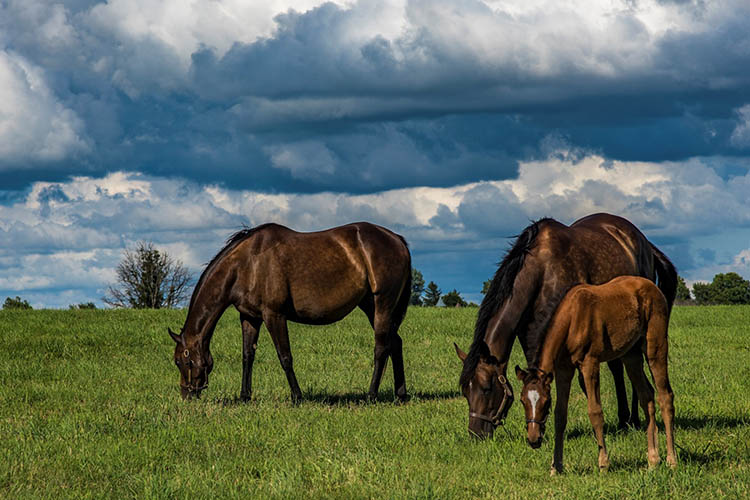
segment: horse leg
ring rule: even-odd
[[[263,319],[270,333],[276,349],[277,354],[290,386],[292,399],[295,404],[301,401],[302,394],[293,369],[293,360],[290,348],[288,333],[288,328],[286,318],[282,315],[274,313],[264,314]]]
[[[647,445],[648,449],[647,456],[650,468],[654,466],[660,462],[658,447],[658,431],[655,421],[655,406],[653,389],[649,383],[643,371],[642,360],[642,356],[639,349],[635,352],[631,351],[624,359],[629,378],[638,392],[641,405],[646,415],[646,423]]]
[[[605,470],[609,467],[609,461],[604,438],[604,421],[600,397],[599,361],[587,357],[581,367],[587,391],[588,412],[598,445],[599,449],[598,465],[601,472]]]
[[[383,373],[386,366],[388,358],[391,354],[391,350],[393,337],[393,329],[391,313],[392,309],[392,305],[385,302],[382,295],[375,296],[374,305],[373,324],[375,340],[374,355],[374,366],[372,378],[368,393],[368,398],[372,401],[376,400]],[[397,371],[394,366],[394,377],[397,377]],[[403,363],[401,359],[401,368],[403,371]],[[399,390],[398,385],[394,389]],[[402,384],[403,380],[399,380]],[[403,390],[405,394],[405,386]]]
[[[631,416],[628,409],[628,401],[625,383],[624,382],[624,372],[621,360],[616,359],[608,362],[607,364],[613,376],[617,401],[618,413],[618,429],[626,429],[628,425]]]
[[[555,380],[556,388],[556,395],[557,399],[554,412],[555,438],[553,458],[550,474],[555,475],[563,472],[563,451],[565,434],[565,430],[567,425],[568,405],[572,379],[575,371],[574,367],[558,367]]]
[[[252,371],[260,328],[262,320],[241,314],[240,317],[242,328],[243,341],[242,350],[243,369],[242,374],[242,382],[240,398],[243,401],[250,401],[252,392]]]
[[[674,448],[674,395],[668,378],[668,347],[666,330],[668,326],[658,320],[651,320],[647,334],[647,343],[646,352],[648,364],[658,392],[658,399],[661,412],[664,423],[667,443],[667,462],[669,466],[674,467],[678,464]]]

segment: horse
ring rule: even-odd
[[[629,377],[636,388],[640,403],[646,415],[649,468],[659,464],[658,432],[655,420],[654,392],[643,370],[641,353],[645,355],[658,392],[658,398],[666,433],[668,466],[675,467],[677,463],[674,447],[673,429],[674,415],[673,395],[668,376],[668,339],[669,305],[662,292],[650,280],[632,276],[622,276],[602,285],[575,285],[564,297],[550,320],[546,336],[535,361],[527,371],[515,366],[517,378],[523,382],[521,398],[526,414],[528,444],[537,449],[541,444],[551,403],[551,381],[556,380],[557,402],[555,406],[555,443],[551,474],[563,473],[563,447],[571,382],[577,368],[585,381],[589,417],[599,446],[598,464],[601,471],[608,468],[609,460],[604,440],[603,419],[600,396],[599,369],[601,362],[621,358],[624,362]]]
[[[540,322],[545,316],[550,303],[556,303],[562,292],[577,283],[601,284],[621,275],[641,276],[656,282],[666,298],[670,312],[676,294],[677,273],[670,260],[631,223],[625,219],[611,214],[600,213],[585,217],[568,226],[550,218],[544,218],[532,223],[521,232],[502,260],[481,303],[475,325],[473,341],[467,355],[454,343],[455,351],[463,364],[459,384],[469,406],[469,433],[480,438],[491,437],[495,429],[506,417],[514,398],[512,388],[506,378],[507,366],[514,340],[518,338],[527,361],[531,362],[541,340]],[[618,406],[618,427],[639,426],[637,398],[633,393],[633,412],[629,411],[621,360],[614,360],[607,363],[614,377]]]
[[[175,344],[174,361],[180,372],[180,386],[183,399],[199,395],[208,385],[208,377],[213,368],[210,341],[219,318],[231,304],[239,311],[242,333],[242,354],[243,366],[240,399],[246,402],[252,398],[252,371],[261,323],[266,325],[289,384],[293,403],[300,402],[302,395],[294,370],[286,321],[317,325],[330,324],[343,318],[358,306],[366,313],[375,334],[374,369],[368,395],[369,399],[375,399],[388,357],[392,357],[395,393],[401,401],[407,398],[401,338],[398,329],[405,316],[411,293],[411,256],[404,238],[382,227],[366,222],[359,222],[311,233],[300,233],[278,224],[271,223],[241,230],[232,235],[203,271],[192,293],[185,322],[179,335],[167,329]]]

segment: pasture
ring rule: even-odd
[[[365,317],[359,310],[337,324],[319,327],[289,324],[294,365],[306,401],[293,407],[288,386],[267,331],[262,330],[255,365],[252,403],[240,403],[241,337],[237,312],[227,311],[218,325],[211,345],[215,363],[209,387],[200,400],[183,402],[178,393],[178,372],[172,361],[174,343],[165,332],[181,327],[186,311],[0,311],[0,498],[369,498],[738,498],[750,496],[750,307],[675,307],[670,328],[670,376],[675,395],[678,468],[647,470],[645,432],[615,432],[616,410],[610,373],[602,369],[602,394],[611,467],[608,473],[598,473],[596,445],[586,411],[585,398],[576,384],[571,392],[565,475],[549,478],[553,435],[552,416],[543,446],[537,451],[527,446],[521,405],[516,400],[505,424],[489,442],[477,442],[467,435],[467,406],[457,387],[460,365],[451,343],[468,350],[477,309],[410,308],[401,329],[410,402],[394,404],[392,370],[389,362],[377,403],[366,403],[365,396],[372,371],[373,333]],[[517,345],[510,363],[525,365]],[[661,457],[665,457],[663,427],[659,430]],[[517,397],[520,382],[511,379]]]

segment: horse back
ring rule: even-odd
[[[242,287],[247,295],[264,307],[282,311],[292,319],[304,322],[325,323],[339,319],[355,308],[366,294],[395,287],[400,291],[410,267],[410,257],[405,242],[394,233],[370,223],[354,223],[322,231],[306,233],[298,232],[279,225],[271,225],[246,242],[243,248],[238,248],[235,257],[239,265],[253,270],[244,274],[248,278]]]
[[[560,315],[567,321],[569,338],[567,342],[571,352],[578,351],[579,357],[583,355],[594,355],[602,361],[606,361],[619,357],[625,353],[653,328],[659,336],[665,335],[669,316],[666,297],[651,280],[635,276],[621,276],[601,285],[579,285],[571,289],[560,305]],[[579,351],[585,346],[586,352]]]

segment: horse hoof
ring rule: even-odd
[[[558,468],[554,466],[552,466],[550,470],[550,476],[554,476],[561,475],[563,472],[563,468],[561,467]]]
[[[248,402],[251,401],[251,394],[241,394],[240,397],[240,401],[244,403],[244,402]]]

